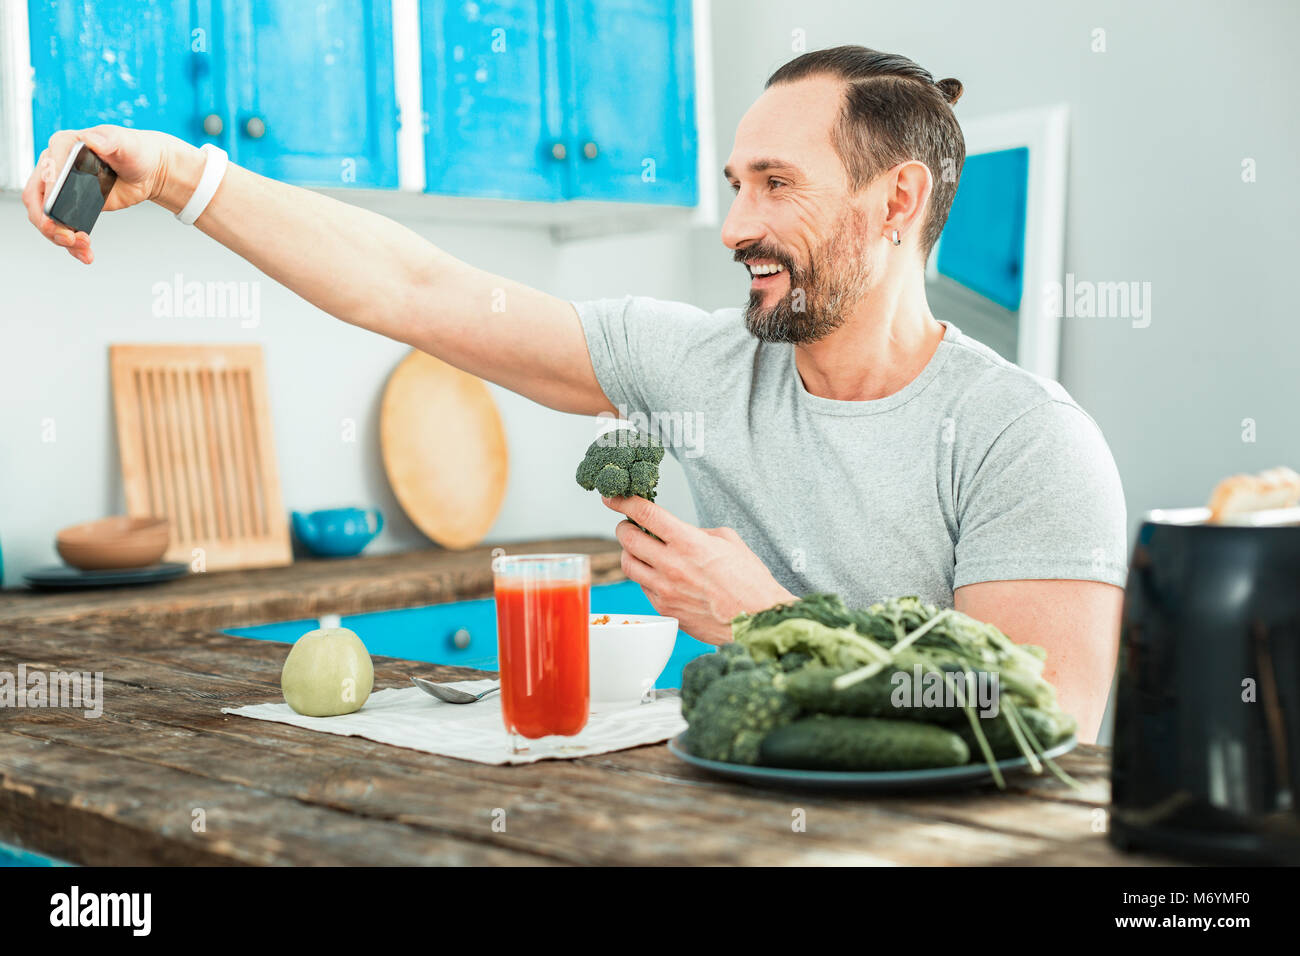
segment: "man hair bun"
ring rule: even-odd
[[[962,95],[964,90],[963,84],[958,80],[954,78],[946,78],[940,80],[935,84],[943,94],[950,106],[956,104]]]

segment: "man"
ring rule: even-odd
[[[696,528],[638,497],[606,501],[630,520],[618,524],[625,573],[691,634],[716,644],[729,639],[728,620],[813,590],[837,591],[852,605],[906,593],[956,608],[1048,650],[1047,674],[1088,740],[1097,732],[1114,663],[1125,554],[1125,511],[1116,469],[1100,431],[1059,386],[1025,373],[930,314],[924,293],[923,265],[947,218],[965,154],[953,109],[962,84],[939,81],[907,58],[842,46],[801,56],[777,71],[740,123],[724,174],[735,194],[721,237],[753,279],[748,306],[709,314],[689,306],[638,298],[572,304],[459,262],[406,229],[378,215],[229,166],[216,187],[198,150],[164,134],[110,127],[55,134],[23,196],[31,219],[41,232],[85,263],[93,261],[88,238],[49,221],[41,210],[46,188],[76,140],[82,139],[119,173],[106,210],[151,200],[174,212],[202,207],[197,227],[312,303],[340,319],[400,340],[553,408],[578,414],[696,415],[704,427],[698,444],[678,454],[706,528]],[[508,308],[484,321],[503,290]]]

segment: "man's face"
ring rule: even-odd
[[[722,239],[752,276],[745,322],[752,333],[764,341],[803,343],[816,341],[840,326],[870,286],[869,222],[858,198],[851,193],[846,172],[830,138],[841,109],[844,85],[835,79],[816,77],[768,88],[741,120],[724,173],[736,195],[722,229]]]

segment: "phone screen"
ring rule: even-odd
[[[76,231],[90,233],[117,179],[116,173],[87,146],[79,144],[71,159],[71,164],[56,187],[56,193],[47,205],[47,215],[52,219]]]

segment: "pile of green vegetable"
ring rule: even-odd
[[[848,609],[836,595],[816,594],[732,621],[733,643],[690,662],[683,671],[682,710],[688,724],[685,743],[691,754],[718,761],[820,770],[858,771],[938,768],[984,759],[1000,787],[1004,784],[995,760],[1024,755],[1035,772],[1044,764],[1064,780],[1070,780],[1043,752],[1076,732],[1075,720],[1058,708],[1054,688],[1042,677],[1044,649],[1014,643],[995,627],[951,609],[941,609],[912,597],[893,598],[862,610]],[[996,717],[981,715],[972,689],[981,675],[998,693]],[[952,691],[919,701],[897,689],[909,687],[919,673],[932,686]],[[906,673],[906,685],[896,675]]]

